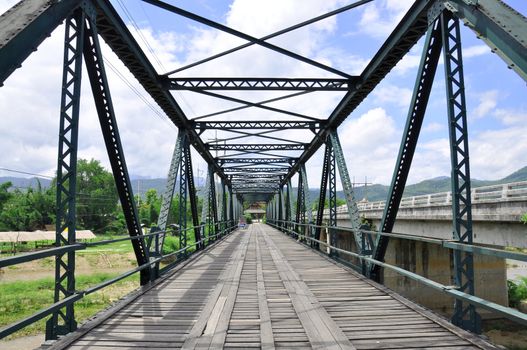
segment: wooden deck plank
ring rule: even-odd
[[[129,300],[95,319],[75,333],[57,342],[48,349],[102,350],[195,348],[256,349],[310,349],[314,348],[357,349],[497,349],[478,337],[461,330],[435,315],[349,269],[306,247],[268,226],[257,224],[238,231],[184,263],[172,274],[135,294]]]

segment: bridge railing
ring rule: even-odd
[[[339,231],[354,233],[356,231],[348,227],[317,225],[280,220],[267,220],[267,223],[272,226],[314,249],[326,254],[331,258],[348,265],[359,271],[361,267],[337,258],[338,254],[344,255],[358,259],[362,264],[377,265],[393,271],[402,276],[409,278],[443,293],[471,304],[499,314],[520,324],[527,325],[527,314],[519,311],[461,291],[457,286],[445,285],[397,266],[374,259],[368,255],[330,245],[327,241],[318,240],[314,238],[315,229],[319,228],[328,231],[328,236]],[[473,244],[460,243],[456,241],[430,237],[419,236],[402,233],[392,233],[363,230],[358,233],[363,236],[368,234],[385,236],[407,240],[424,242],[438,245],[451,250],[491,256],[527,262],[527,254],[501,249],[492,248]],[[327,251],[319,250],[320,245],[326,247]]]
[[[215,242],[233,231],[237,228],[237,223],[232,220],[225,222],[215,222],[216,234],[205,235],[202,239],[172,252],[165,254],[158,252],[155,256],[151,256],[149,262],[138,266],[118,276],[100,283],[85,290],[75,291],[69,296],[25,318],[7,326],[0,328],[0,339],[20,330],[25,327],[42,319],[67,306],[80,300],[86,296],[98,291],[119,281],[134,274],[146,269],[152,269],[158,264],[171,258],[175,260],[166,264],[163,268],[159,269],[159,275],[152,274],[152,280],[167,272],[186,259],[193,253]],[[192,231],[199,228],[203,233],[209,224],[203,223],[198,226],[188,227],[182,230],[178,229],[170,229],[163,231],[158,231],[137,236],[112,239],[94,242],[80,242],[60,247],[46,249],[35,252],[22,254],[0,259],[0,268],[11,266],[49,257],[62,255],[68,252],[74,252],[86,249],[90,247],[99,246],[122,241],[144,240],[149,251],[156,238],[172,234],[187,234]]]
[[[505,201],[518,200],[527,200],[527,181],[523,181],[504,184],[485,186],[473,188],[471,192],[471,197],[472,203],[479,203]],[[428,194],[409,197],[403,197],[399,207],[404,208],[449,205],[452,203],[452,192],[442,192],[440,193]],[[361,202],[357,203],[358,209],[362,211],[371,210],[383,210],[385,206],[385,201],[376,201],[374,202]],[[337,214],[343,214],[348,213],[345,205],[337,208]]]

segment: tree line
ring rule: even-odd
[[[103,168],[99,161],[93,159],[89,160],[79,159],[77,165],[77,177],[76,216],[78,229],[89,229],[96,233],[121,234],[126,233],[126,224],[112,174]],[[56,178],[54,178],[49,188],[45,189],[38,183],[36,187],[24,189],[14,188],[11,182],[0,184],[0,231],[31,231],[44,229],[46,225],[56,224]],[[149,227],[157,223],[162,200],[162,196],[154,189],[148,189],[143,199],[136,195],[136,202],[141,223]],[[179,196],[174,196],[172,203],[171,212],[169,216],[169,223],[179,224]],[[198,199],[198,213],[201,209],[202,200]],[[188,210],[187,217],[191,219],[190,206],[187,206]]]

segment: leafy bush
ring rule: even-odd
[[[246,214],[244,215],[245,219],[245,220],[247,224],[251,224],[252,222],[252,215],[250,214]]]
[[[527,277],[523,277],[518,280],[508,280],[507,283],[508,288],[509,306],[512,307],[518,308],[521,302],[522,301],[527,299]]]
[[[525,213],[521,218],[521,222],[524,222],[522,223],[527,224],[527,213]]]
[[[179,248],[179,237],[173,236],[166,236],[164,241],[163,248],[163,254],[167,254],[178,250]]]

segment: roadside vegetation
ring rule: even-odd
[[[50,277],[36,280],[24,281],[19,281],[0,284],[2,291],[0,294],[0,327],[10,324],[23,318],[31,315],[43,308],[53,303],[53,297],[54,279]],[[99,311],[103,310],[123,296],[138,287],[138,278],[135,276],[131,276],[119,282],[93,294],[87,296],[79,301],[75,305],[75,314],[78,322],[82,322]],[[118,274],[100,273],[96,273],[91,275],[83,275],[77,276],[76,281],[77,289],[82,290],[100,283],[116,276]],[[48,318],[45,318],[23,329],[7,338],[8,339],[45,332],[45,323]]]

